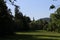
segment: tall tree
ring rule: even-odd
[[[18,27],[18,29],[19,31],[23,29],[23,15],[19,10],[19,8],[16,4],[15,6],[15,21]]]
[[[30,29],[29,23],[31,22],[30,18],[26,16],[25,15],[23,21],[24,25],[23,23],[24,27],[23,29],[26,31],[29,31]]]
[[[55,11],[56,12],[50,15],[51,21],[50,20],[51,24],[51,28],[53,28],[53,30],[57,30],[57,28],[59,32],[60,28],[60,8],[59,8]]]
[[[13,34],[13,25],[12,27],[13,23],[12,14],[11,16],[8,10],[8,6],[7,8],[6,4],[4,0],[0,0],[0,34]]]

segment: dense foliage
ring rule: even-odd
[[[23,13],[19,11],[19,6],[14,4],[13,2],[16,0],[14,0],[12,3],[12,0],[8,0],[13,4],[14,7],[15,5],[15,9],[14,13],[15,11],[15,16],[13,16],[11,10],[7,8],[9,7],[6,6],[6,2],[4,0],[0,0],[0,35],[13,35],[15,33],[13,32],[20,31],[28,31],[33,30],[31,31],[36,30],[41,30],[54,31],[60,32],[60,8],[58,8],[55,12],[50,15],[50,18],[45,20],[46,19],[41,19],[36,21],[33,17],[33,21],[30,21],[32,20],[28,17],[23,15]],[[56,7],[53,5],[49,8],[53,8],[52,9]]]
[[[15,16],[13,16],[11,10],[7,8],[9,7],[6,6],[6,2],[4,0],[0,0],[0,34],[4,35],[2,34],[6,35],[9,34],[7,35],[14,34],[15,31],[23,31],[21,30],[25,31],[29,30],[29,24],[31,21],[29,17],[25,16],[23,16],[23,15],[19,10],[18,6],[17,5],[13,5],[15,6]]]

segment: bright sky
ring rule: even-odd
[[[24,15],[29,16],[32,20],[33,18],[33,17],[37,20],[38,19],[48,17],[50,16],[51,12],[55,12],[53,10],[49,10],[50,5],[52,4],[56,5],[57,8],[60,4],[60,0],[56,1],[48,0],[17,0],[16,4],[20,6],[21,9],[20,10],[23,14]],[[13,14],[14,16],[14,12],[13,13],[14,8],[14,7],[9,4],[6,5],[10,6],[8,7],[12,9]]]

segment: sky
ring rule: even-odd
[[[23,14],[24,15],[29,16],[32,20],[34,16],[35,20],[37,20],[41,18],[46,18],[47,16],[47,18],[51,16],[49,15],[55,11],[55,9],[51,10],[48,8],[53,4],[57,7],[55,8],[59,7],[60,3],[60,0],[55,1],[57,0],[54,1],[50,0],[17,0],[15,3],[15,4],[20,6],[20,10]],[[12,6],[8,1],[7,5],[10,9],[11,7],[11,9],[13,13],[14,16],[14,6]]]

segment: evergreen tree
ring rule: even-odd
[[[14,22],[12,18],[12,14],[11,16],[8,10],[8,6],[7,8],[6,4],[4,0],[0,0],[0,34],[6,35],[9,34],[13,34],[13,26],[12,26]]]

